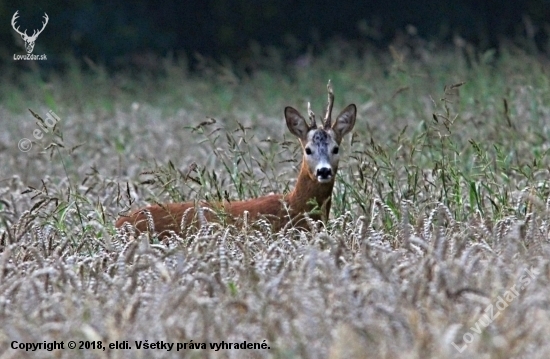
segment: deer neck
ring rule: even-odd
[[[297,215],[303,213],[308,213],[311,218],[316,220],[328,217],[330,209],[332,191],[334,184],[334,177],[329,183],[320,183],[309,175],[305,162],[303,160],[301,168],[294,190],[286,196],[286,201],[290,208],[292,215]]]

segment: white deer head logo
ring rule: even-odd
[[[16,28],[16,21],[18,17],[18,9],[14,15],[13,15],[11,23],[15,31],[20,34],[25,43],[26,50],[28,54],[31,54],[34,48],[35,42],[39,34],[43,31],[47,24],[49,19],[46,12],[44,16],[45,22],[41,23],[43,24],[42,29],[37,32],[35,29],[32,36],[28,36],[26,33],[27,29],[23,32],[19,31],[19,27]]]

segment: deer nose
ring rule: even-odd
[[[322,168],[318,168],[316,172],[318,178],[323,179],[327,179],[331,177],[332,176],[332,172],[331,168],[325,167],[320,167]]]

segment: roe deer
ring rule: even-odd
[[[128,222],[142,232],[146,232],[149,225],[155,225],[150,230],[158,233],[160,237],[168,236],[170,230],[179,233],[184,227],[192,224],[198,207],[206,207],[225,214],[228,222],[233,223],[236,218],[241,218],[247,210],[249,219],[253,221],[263,217],[270,222],[274,231],[278,231],[290,221],[296,226],[307,229],[307,225],[304,221],[303,213],[307,213],[312,220],[327,219],[330,211],[331,197],[339,161],[339,146],[343,137],[352,130],[356,119],[356,106],[352,103],[344,109],[332,124],[331,115],[334,99],[332,87],[329,79],[328,86],[328,105],[323,123],[318,127],[308,102],[309,125],[298,111],[291,107],[285,107],[284,115],[288,129],[300,140],[303,152],[302,164],[294,190],[287,194],[273,194],[253,199],[242,201],[215,203],[202,202],[198,204],[194,202],[176,203],[149,206],[138,210],[127,216],[123,216],[115,223],[118,229]],[[216,216],[210,211],[205,211],[204,215],[208,221],[216,221]],[[155,223],[147,225],[147,210]]]

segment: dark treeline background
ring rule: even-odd
[[[550,28],[550,0],[446,0],[384,1],[351,0],[347,1],[243,0],[209,0],[193,1],[167,0],[160,2],[148,0],[138,0],[130,2],[110,1],[83,1],[69,2],[61,0],[11,1],[0,2],[0,52],[3,63],[13,62],[13,53],[24,54],[23,42],[11,27],[11,18],[17,9],[20,15],[17,24],[29,34],[40,28],[44,11],[50,16],[47,27],[37,40],[34,54],[47,53],[49,62],[39,66],[61,66],[66,55],[71,54],[81,59],[85,57],[108,66],[114,67],[146,54],[160,56],[184,54],[192,60],[199,54],[219,60],[228,59],[237,62],[249,55],[252,48],[275,46],[286,56],[296,56],[304,51],[321,49],[326,41],[336,38],[358,43],[367,43],[384,48],[409,25],[413,25],[419,37],[444,43],[451,42],[458,37],[480,49],[497,48],[503,39],[513,41],[519,38],[530,40],[542,53],[548,53]]]

